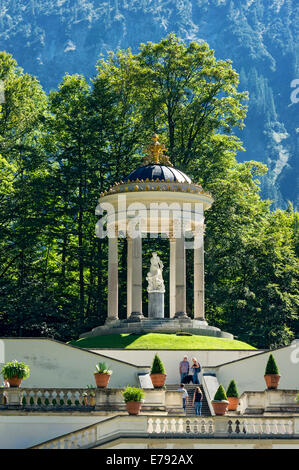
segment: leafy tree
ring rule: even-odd
[[[157,43],[142,44],[138,55],[124,50],[98,61],[96,76],[89,85],[81,75],[66,75],[58,88],[47,97],[36,79],[22,72],[9,54],[0,53],[0,78],[5,82],[5,100],[0,109],[0,166],[2,177],[0,184],[0,302],[1,334],[20,335],[46,335],[68,340],[104,321],[106,317],[107,289],[107,241],[96,238],[94,233],[95,219],[94,212],[99,194],[141,164],[140,154],[154,132],[158,132],[166,146],[173,164],[187,173],[213,195],[214,204],[206,214],[205,260],[206,280],[206,314],[209,322],[258,347],[274,347],[289,343],[299,332],[298,307],[298,214],[291,205],[286,211],[271,211],[271,202],[260,199],[259,178],[266,173],[266,166],[256,162],[237,163],[236,156],[242,149],[242,141],[234,135],[235,130],[244,126],[247,93],[238,93],[238,75],[233,69],[230,61],[217,60],[207,44],[191,42],[186,45],[172,34]],[[122,239],[119,243],[120,318],[126,316],[126,242]],[[159,239],[144,243],[144,273],[147,269],[152,247],[167,260],[169,256],[168,241]],[[188,314],[193,314],[193,275],[190,262],[187,277]],[[192,262],[191,251],[186,254]]]

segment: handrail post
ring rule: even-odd
[[[7,399],[7,405],[12,406],[19,406],[21,405],[22,395],[22,389],[18,388],[6,388],[5,391]]]

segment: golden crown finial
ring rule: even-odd
[[[146,156],[144,159],[144,163],[147,164],[164,164],[169,166],[173,166],[172,165],[165,153],[167,149],[164,145],[159,142],[157,134],[154,134],[152,143],[146,148]]]

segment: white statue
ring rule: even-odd
[[[152,292],[159,292],[163,293],[165,292],[165,288],[163,279],[162,274],[163,268],[163,264],[156,252],[153,252],[151,260],[151,266],[146,278],[148,282],[148,286],[147,290],[149,293]]]

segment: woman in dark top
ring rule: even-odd
[[[198,375],[201,369],[199,364],[196,358],[192,358],[192,365],[191,367],[193,371],[193,379],[192,377],[193,384],[199,384],[199,380]]]
[[[195,415],[201,416],[202,398],[202,392],[199,386],[195,389],[193,396],[193,401],[192,403],[195,409]]]

